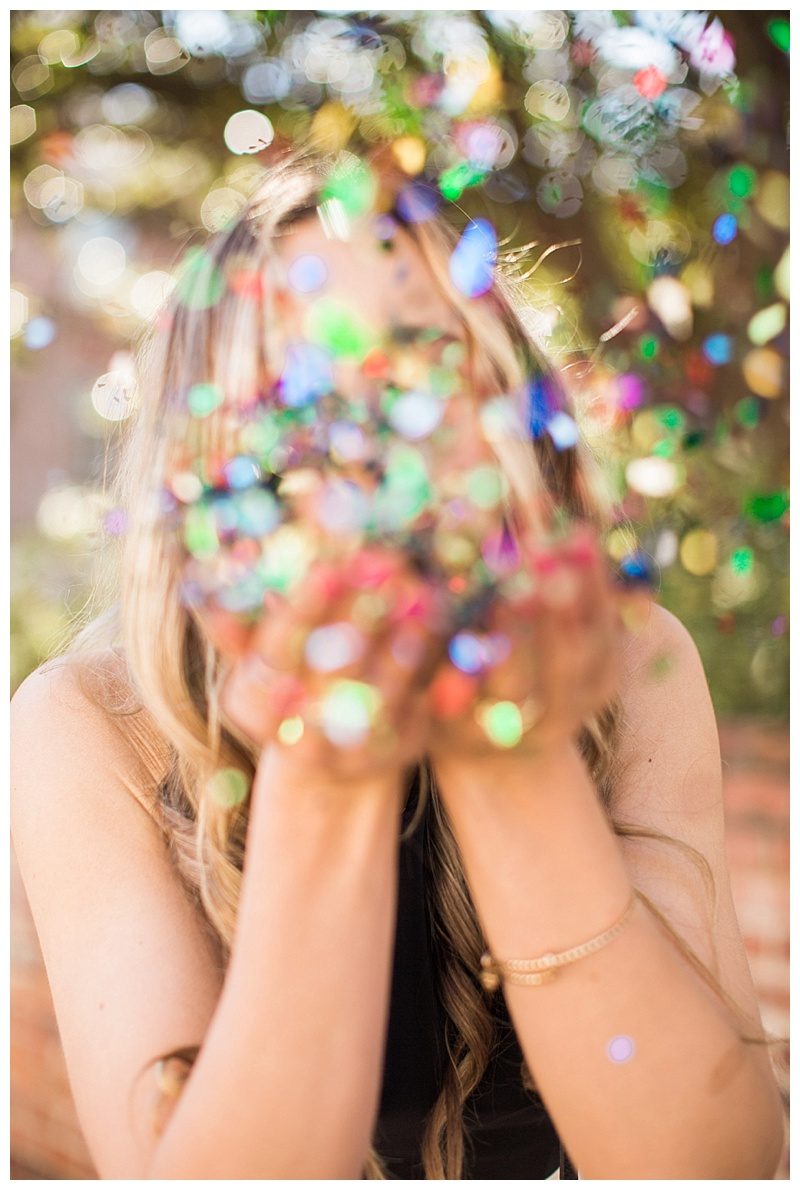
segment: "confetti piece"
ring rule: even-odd
[[[427,437],[440,424],[444,411],[444,407],[441,401],[429,393],[417,392],[410,392],[399,397],[392,405],[389,415],[389,420],[394,429],[402,436],[413,441]]]
[[[566,413],[562,411],[552,416],[547,423],[547,431],[556,447],[559,451],[573,448],[579,442],[579,432],[575,421]]]
[[[333,389],[333,371],[330,355],[323,347],[310,343],[294,343],[289,346],[285,364],[279,383],[280,398],[284,404],[294,408],[312,403]]]
[[[324,286],[328,277],[328,270],[326,264],[319,256],[307,254],[299,257],[292,261],[287,270],[287,280],[292,289],[299,293],[304,294],[316,292]]]
[[[327,673],[344,668],[358,661],[364,654],[366,643],[362,633],[347,621],[323,626],[313,630],[309,635],[305,644],[305,656],[309,667],[318,672]]]
[[[227,768],[218,771],[210,781],[208,787],[210,795],[216,803],[226,808],[232,808],[239,805],[247,798],[250,788],[249,780],[241,770],[234,768]]]
[[[320,711],[320,728],[332,744],[345,748],[356,746],[365,741],[382,705],[382,701],[379,691],[372,686],[362,682],[338,679],[322,700]]]
[[[635,1045],[633,1040],[630,1036],[624,1035],[619,1035],[610,1039],[606,1047],[607,1054],[611,1061],[618,1063],[624,1063],[630,1060],[633,1056],[635,1052]]]
[[[521,711],[517,705],[510,701],[499,701],[497,702],[480,704],[476,711],[476,718],[492,743],[502,748],[514,748],[523,736],[523,723]]]
[[[463,673],[470,675],[477,674],[487,667],[487,651],[483,641],[473,634],[464,632],[456,634],[451,640],[448,647],[448,653],[454,666]]]
[[[222,274],[217,268],[208,254],[201,247],[191,247],[186,251],[176,282],[176,295],[183,304],[193,310],[207,309],[217,304],[224,290],[224,280]]]
[[[222,404],[224,393],[220,387],[212,383],[200,383],[192,386],[189,390],[187,397],[188,408],[195,417],[202,418],[207,416]]]
[[[450,258],[449,267],[449,274],[455,288],[468,297],[477,297],[487,292],[493,284],[495,267],[497,258],[497,238],[492,226],[486,219],[477,219],[468,224]]]
[[[738,233],[738,222],[735,216],[729,213],[725,213],[717,217],[712,228],[712,234],[715,241],[721,245],[728,245],[735,239]]]
[[[412,224],[425,222],[434,217],[440,208],[442,201],[438,191],[429,186],[415,182],[400,191],[395,202],[395,210],[402,221]]]
[[[349,359],[362,360],[373,346],[373,337],[355,314],[340,304],[330,299],[320,299],[312,306],[308,320],[308,331],[311,339],[330,354],[336,360]]]
[[[704,341],[702,350],[706,359],[714,366],[720,366],[730,362],[732,355],[732,344],[730,336],[718,333],[710,336]]]
[[[292,716],[283,720],[280,724],[277,731],[277,738],[283,745],[291,747],[298,743],[303,737],[305,730],[305,725],[303,719],[299,716]]]

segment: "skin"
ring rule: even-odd
[[[546,742],[570,738],[586,716],[601,708],[613,693],[624,615],[641,615],[641,599],[612,588],[605,562],[587,526],[580,526],[565,539],[550,543],[531,530],[516,538],[524,559],[522,570],[539,578],[535,595],[502,600],[493,607],[487,627],[509,637],[509,659],[489,672],[480,694],[491,699],[529,700],[536,709],[536,731],[527,733],[517,752],[538,752]],[[259,744],[274,743],[281,719],[291,711],[304,712],[299,694],[305,686],[310,701],[323,695],[327,680],[311,673],[302,655],[302,645],[315,627],[350,619],[360,583],[353,581],[353,555],[346,549],[342,558],[318,564],[288,601],[273,597],[266,617],[250,630],[216,606],[208,606],[199,614],[205,632],[228,658],[231,667],[223,704],[232,722]],[[442,719],[430,697],[431,682],[454,670],[444,654],[445,640],[431,613],[414,619],[419,655],[417,666],[399,667],[390,648],[402,626],[383,615],[371,626],[365,656],[335,675],[372,683],[386,703],[382,737],[346,750],[333,747],[308,723],[296,754],[349,776],[391,763],[401,769],[425,751],[442,760],[450,754],[486,759],[498,754],[472,715]],[[309,255],[323,259],[328,272],[323,290],[310,296],[292,295],[286,309],[287,339],[302,336],[318,296],[348,309],[379,344],[388,343],[398,328],[437,327],[448,341],[464,342],[464,328],[456,311],[433,284],[410,235],[398,229],[389,252],[380,246],[368,219],[354,225],[349,240],[327,239],[317,219],[311,217],[278,241],[280,264],[288,270],[298,258]],[[461,388],[447,401],[443,432],[436,435],[428,456],[435,476],[496,460],[480,426],[479,405],[463,366]],[[425,594],[403,556],[372,547],[362,554],[394,572],[375,587],[390,610],[401,590]],[[394,373],[425,377],[432,350],[414,343],[390,354]],[[364,395],[364,382],[355,363],[338,362],[335,371],[337,390],[352,400]],[[469,526],[476,539],[500,522],[496,510]],[[369,275],[369,301],[358,301],[365,277]],[[520,508],[515,522],[524,526],[531,518]]]
[[[620,917],[635,886],[645,891],[713,970],[716,945],[721,981],[757,1032],[759,1017],[725,869],[719,753],[713,711],[695,647],[677,621],[642,597],[614,589],[595,540],[584,525],[555,545],[529,531],[519,541],[527,571],[539,576],[534,595],[495,604],[490,626],[510,637],[509,660],[489,673],[482,696],[532,703],[534,724],[517,747],[504,752],[491,744],[471,713],[438,720],[424,685],[417,684],[415,714],[393,720],[397,762],[407,761],[410,748],[428,752],[464,859],[465,869],[486,937],[498,957],[529,956],[565,949],[600,933]],[[507,1000],[524,1053],[553,1119],[583,1177],[770,1176],[779,1158],[783,1133],[782,1110],[766,1052],[740,1042],[737,1023],[639,905],[631,925],[612,945],[563,970],[551,983],[536,990],[507,984]],[[683,838],[710,861],[720,898],[714,920],[685,869],[613,834],[574,742],[582,720],[601,709],[615,692],[621,692],[627,724],[615,808],[620,818]],[[298,247],[329,259],[333,289],[344,302],[368,261],[371,244],[357,241],[354,253],[329,251],[312,222],[297,233]],[[276,638],[290,639],[296,613],[289,609],[274,638],[258,629],[241,647],[265,651],[280,670],[291,660],[274,652]],[[644,1057],[623,1067],[608,1058],[605,1046],[618,1034],[631,1035]],[[373,770],[371,757],[393,758],[372,742],[353,757],[334,749],[324,762]],[[374,318],[411,316],[400,291],[378,287],[390,306],[361,307],[360,313]],[[405,243],[408,294],[424,293],[423,265]],[[252,714],[253,698],[234,676],[229,711]],[[464,402],[462,432],[474,451],[481,431]],[[387,671],[387,705],[406,708],[396,674]],[[429,286],[427,316],[444,325],[449,312]],[[665,655],[673,672],[661,683],[648,676]],[[578,1084],[564,1071],[589,1065],[592,1075]],[[270,717],[268,682],[262,693],[265,724]],[[373,681],[379,664],[361,674]],[[529,906],[541,906],[535,926]]]
[[[403,773],[412,755],[430,754],[487,942],[499,958],[532,956],[574,945],[605,929],[619,916],[635,883],[710,964],[716,944],[719,979],[755,1025],[758,1009],[733,906],[725,862],[720,763],[714,716],[696,649],[679,623],[656,607],[627,610],[611,587],[590,540],[563,543],[529,607],[498,607],[498,624],[515,636],[510,665],[493,675],[492,697],[530,692],[542,714],[521,748],[498,753],[465,717],[431,726],[426,697],[441,660],[442,641],[422,616],[417,661],[400,673],[389,648],[391,606],[415,584],[400,558],[382,558],[387,611],[350,674],[379,684],[391,730],[350,753],[332,748],[311,726],[293,748],[274,742],[279,716],[291,707],[292,683],[321,680],[305,670],[297,643],[312,628],[353,613],[352,566],[317,568],[300,599],[274,604],[254,630],[209,607],[201,623],[228,660],[224,713],[262,748],[252,794],[233,956],[224,974],[176,875],[146,792],[156,783],[121,733],[84,698],[69,667],[32,675],[13,699],[12,835],[45,958],[80,1119],[101,1177],[358,1178],[377,1112],[390,982]],[[583,1177],[771,1177],[779,1159],[783,1130],[780,1101],[765,1051],[741,1044],[730,1016],[641,906],[624,934],[537,989],[507,985],[508,1004],[523,1051],[554,1122]],[[333,289],[381,333],[405,318],[462,332],[408,243],[397,248],[408,272],[402,285],[369,239],[339,245],[310,221],[286,236],[281,253],[324,255]],[[614,836],[573,741],[579,718],[602,705],[617,687],[625,716],[615,810],[620,818],[669,833],[695,846],[712,866],[720,896],[713,918],[690,868],[670,851]],[[201,1053],[160,1138],[153,1128],[155,1084],[136,1075],[156,1054],[195,1044]],[[622,1033],[635,1039],[635,1057],[621,1065],[608,1059],[607,1042]],[[462,443],[467,452],[483,449],[466,403]],[[667,652],[674,662],[661,682],[652,680],[653,662]],[[526,559],[536,567],[538,543],[525,540]]]

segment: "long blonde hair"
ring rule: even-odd
[[[194,259],[195,281],[217,289],[214,301],[192,307],[178,289],[138,349],[140,407],[123,444],[115,494],[128,519],[121,560],[120,599],[79,634],[69,652],[84,657],[84,673],[93,674],[89,692],[121,722],[142,754],[152,759],[152,808],[165,833],[177,869],[216,944],[221,966],[227,964],[234,934],[248,823],[248,802],[225,806],[209,794],[208,781],[222,767],[236,767],[252,779],[258,758],[251,745],[221,715],[219,697],[224,665],[181,598],[182,549],[165,522],[160,497],[168,471],[185,445],[185,394],[194,383],[213,381],[233,396],[199,426],[202,450],[222,450],[235,423],[237,394],[255,393],[270,370],[270,328],[276,318],[267,284],[257,301],[227,283],[232,269],[269,276],[272,240],[316,208],[330,163],[322,157],[289,158],[272,169],[234,223],[215,235]],[[485,943],[464,875],[460,854],[429,765],[423,761],[412,775],[420,793],[411,832],[431,799],[428,903],[439,947],[438,986],[447,1021],[447,1064],[440,1093],[428,1115],[421,1147],[425,1178],[462,1178],[465,1170],[464,1106],[488,1066],[496,1034],[496,1016],[475,975]],[[463,320],[472,376],[479,392],[512,392],[532,371],[556,379],[517,313],[513,282],[501,278],[482,302],[465,301],[448,281],[447,262],[455,234],[437,218],[409,227],[436,283]],[[554,505],[605,530],[609,512],[597,481],[598,469],[583,444],[559,452],[546,434],[527,447],[533,472]],[[663,839],[682,849],[698,867],[710,894],[714,893],[713,875],[705,858],[682,841],[615,820],[612,810],[621,709],[615,702],[583,727],[579,745],[616,835]],[[720,983],[641,890],[636,891],[689,961],[735,1012]],[[372,1179],[388,1176],[375,1147],[368,1154],[363,1175]],[[109,680],[104,648],[116,649],[125,677]],[[519,1076],[527,1091],[536,1090],[524,1062]],[[197,1051],[175,1053],[189,1065]],[[93,671],[89,655],[99,658]]]

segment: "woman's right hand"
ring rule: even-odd
[[[300,767],[324,771],[328,779],[349,781],[403,770],[426,750],[430,720],[428,684],[446,652],[447,634],[442,611],[431,588],[416,575],[402,553],[371,545],[337,563],[317,562],[288,597],[274,596],[258,624],[248,629],[229,612],[207,606],[199,616],[202,629],[229,664],[221,701],[223,716],[262,750],[272,744]]]

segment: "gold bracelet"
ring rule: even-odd
[[[537,959],[513,959],[502,961],[495,958],[486,950],[481,957],[479,978],[484,988],[491,992],[496,990],[502,981],[525,985],[538,985],[555,977],[557,969],[601,948],[622,932],[630,919],[637,900],[637,895],[634,889],[629,903],[621,916],[608,930],[580,945],[559,953],[547,953]]]

